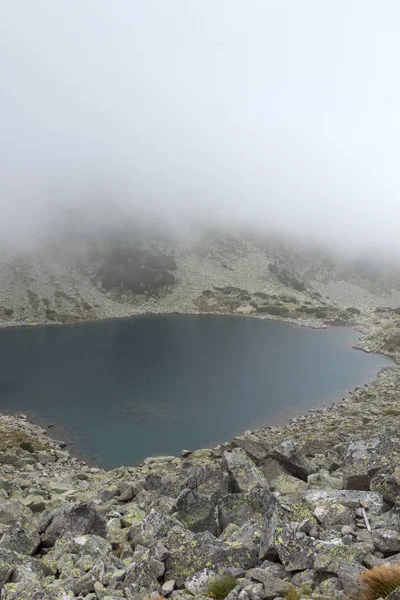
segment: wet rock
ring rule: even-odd
[[[43,546],[53,546],[58,538],[67,532],[74,535],[94,534],[104,537],[106,536],[106,522],[104,518],[100,516],[93,504],[82,502],[73,502],[57,508],[41,518],[38,524],[38,530],[41,534],[41,538]]]
[[[286,469],[289,473],[305,481],[307,481],[308,476],[316,472],[316,468],[314,466],[301,452],[296,446],[292,440],[286,440],[276,447],[274,449],[271,456],[280,462]]]
[[[260,470],[256,466],[252,460],[248,457],[245,451],[240,448],[234,448],[231,452],[225,451],[223,456],[226,467],[230,477],[231,487],[231,491],[235,493],[245,492],[255,487],[263,487],[268,489],[268,483]]]

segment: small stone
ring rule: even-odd
[[[181,451],[181,455],[184,459],[185,458],[191,455],[193,451],[185,449]]]
[[[173,592],[175,588],[175,580],[167,580],[162,586],[162,594],[163,596],[167,596]]]
[[[158,541],[155,547],[154,554],[155,558],[160,561],[164,561],[170,556],[170,552],[169,551],[162,543],[163,542]]]

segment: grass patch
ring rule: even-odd
[[[285,596],[284,596],[286,600],[300,600],[301,596],[300,591],[297,589],[293,587],[292,586],[285,594]]]
[[[30,452],[41,450],[50,451],[50,443],[43,443],[34,437],[20,431],[10,428],[0,427],[0,452],[5,452],[9,450],[15,451],[18,448],[26,450]]]
[[[360,595],[360,600],[376,600],[379,598],[385,598],[400,586],[400,565],[380,565],[361,574],[359,579],[361,588]]]
[[[214,600],[223,600],[229,593],[232,590],[236,587],[236,578],[232,575],[225,575],[217,577],[210,580],[207,591],[207,595]]]

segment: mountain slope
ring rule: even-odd
[[[206,312],[274,316],[317,324],[349,322],[358,311],[343,311],[347,308],[357,308],[367,315],[379,305],[396,307],[400,304],[400,269],[390,264],[377,264],[367,260],[345,261],[306,246],[290,245],[277,239],[250,234],[236,235],[210,231],[190,240],[178,241],[168,236],[133,230],[86,235],[65,236],[47,240],[26,252],[3,251],[0,256],[0,325],[67,322],[126,316],[148,312],[178,312],[185,313]]]

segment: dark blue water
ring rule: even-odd
[[[96,459],[105,467],[131,464],[144,457],[161,453],[176,454],[183,448],[197,449],[228,438],[241,430],[277,421],[283,415],[321,405],[342,397],[346,391],[373,379],[381,368],[391,363],[386,357],[363,353],[352,348],[359,336],[349,328],[314,330],[266,320],[207,316],[170,316],[145,317],[88,324],[0,330],[0,410],[22,411],[38,415],[43,423],[52,422],[63,425],[64,429],[50,430],[53,437],[72,435],[75,449],[84,455]]]

